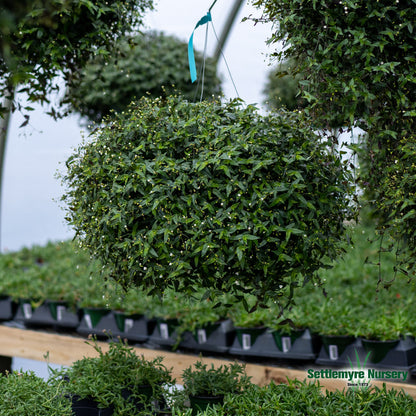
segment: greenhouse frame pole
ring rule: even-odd
[[[239,11],[243,4],[243,0],[236,0],[233,5],[230,14],[229,14],[225,23],[213,55],[214,63],[217,64],[223,50],[225,44],[227,40],[233,24]]]
[[[0,117],[0,254],[2,251],[2,211],[3,213],[2,207],[3,181],[4,165],[7,139],[11,116],[13,108],[13,91],[9,97],[5,97],[3,104],[5,109],[2,117]]]

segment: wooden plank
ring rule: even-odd
[[[45,354],[48,354],[50,363],[69,366],[76,360],[97,355],[96,351],[86,343],[86,339],[81,337],[38,331],[18,329],[0,325],[0,355],[5,356],[26,358],[45,362]],[[231,361],[215,358],[202,357],[188,354],[183,354],[135,347],[135,352],[150,360],[163,355],[165,367],[172,368],[173,377],[180,383],[182,371],[199,359],[206,363],[216,366],[229,363]],[[287,379],[304,381],[307,377],[307,371],[283,368],[270,365],[247,364],[246,369],[247,373],[255,384],[265,385],[273,381],[277,383],[286,383]],[[332,391],[345,389],[347,385],[345,380],[320,379],[321,389]],[[386,382],[387,389],[402,389],[416,400],[416,385],[405,383]],[[108,349],[108,342],[98,342],[104,352]],[[383,382],[373,380],[371,384],[382,388]]]

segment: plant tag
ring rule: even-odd
[[[164,323],[160,323],[159,328],[161,337],[164,339],[168,339],[169,337],[169,331],[168,324]]]
[[[201,344],[206,343],[207,340],[206,331],[205,329],[198,329],[197,333],[198,339],[198,343]]]
[[[124,327],[124,331],[127,332],[131,329],[133,328],[134,323],[133,319],[127,318],[126,320],[125,318]]]
[[[329,345],[329,358],[332,360],[337,360],[339,358],[338,351],[338,346],[336,345]]]
[[[251,335],[249,334],[242,334],[242,346],[243,350],[247,350],[251,348]]]
[[[32,315],[32,308],[30,303],[24,303],[23,306],[23,310],[24,318],[27,319],[31,319]]]
[[[63,313],[65,312],[66,307],[62,305],[58,305],[56,309],[57,315],[56,313],[57,319],[57,321],[62,321],[63,317]]]
[[[85,314],[84,317],[85,322],[88,328],[91,329],[93,328],[91,317],[89,314]]]
[[[289,337],[282,337],[282,347],[283,353],[288,353],[291,348],[291,338]]]

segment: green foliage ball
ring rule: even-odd
[[[80,82],[75,83],[67,92],[65,100],[78,112],[90,120],[98,122],[112,110],[119,111],[126,109],[130,102],[143,96],[159,97],[178,91],[188,100],[193,101],[200,96],[200,92],[196,88],[196,84],[191,83],[187,53],[187,44],[175,37],[152,31],[142,33],[134,37],[122,39],[118,41],[116,52],[110,60],[96,55],[81,72]],[[205,97],[221,95],[220,81],[217,75],[216,66],[211,58],[207,58],[205,64],[203,92]],[[203,56],[196,51],[195,56],[198,69],[203,67]]]
[[[88,249],[112,269],[112,277],[126,286],[134,285],[148,289],[154,293],[162,293],[168,287],[185,292],[197,286],[215,291],[236,293],[245,292],[253,293],[260,299],[286,294],[306,279],[312,278],[317,270],[339,254],[345,230],[344,221],[351,216],[349,175],[339,158],[311,130],[299,114],[260,115],[253,106],[244,107],[238,99],[224,104],[213,102],[190,103],[182,98],[169,96],[164,99],[144,98],[113,118],[93,134],[92,140],[83,144],[67,162],[68,170],[63,179],[69,189],[63,197],[67,206],[67,219]]]

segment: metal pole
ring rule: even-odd
[[[13,92],[11,92],[10,97],[5,97],[3,103],[5,110],[3,115],[0,119],[0,253],[2,252],[2,248],[1,244],[2,240],[1,238],[2,228],[2,202],[3,180],[4,162],[5,158],[6,144],[11,115],[13,107]]]
[[[240,9],[243,4],[244,0],[236,0],[234,3],[230,13],[227,18],[227,20],[225,23],[216,47],[213,57],[215,64],[217,64],[221,55],[221,53],[228,38],[231,29],[237,15]]]

